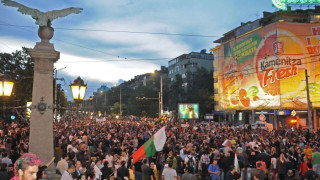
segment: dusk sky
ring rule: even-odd
[[[262,17],[263,11],[273,12],[277,10],[272,4],[272,0],[154,0],[36,0],[17,0],[20,4],[43,11],[57,10],[70,7],[79,7],[84,9],[81,14],[72,14],[66,17],[56,19],[52,22],[52,26],[55,30],[55,34],[50,42],[54,44],[56,50],[61,52],[60,59],[54,66],[58,69],[65,67],[67,68],[58,72],[58,78],[65,78],[65,82],[60,82],[70,98],[69,83],[79,75],[88,85],[86,97],[91,96],[94,91],[103,84],[110,86],[117,85],[120,79],[129,80],[140,74],[148,73],[158,69],[162,66],[168,66],[168,61],[182,54],[194,51],[198,52],[203,49],[209,50],[217,45],[212,42],[221,37],[225,33],[239,26],[241,22],[248,22]],[[9,53],[19,50],[23,47],[32,48],[40,39],[37,34],[37,26],[31,16],[22,14],[14,7],[5,6],[0,4],[0,51]]]

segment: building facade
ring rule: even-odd
[[[164,78],[166,78],[168,74],[168,68],[162,65],[160,70],[156,70],[152,73],[148,73],[140,75],[135,76],[134,78],[121,84],[121,85],[129,87],[132,89],[135,89],[140,86],[146,86],[148,81],[154,80],[157,77],[154,75],[160,75]]]
[[[208,53],[207,54],[205,50],[203,50],[199,53],[200,52],[192,52],[188,54],[184,54],[169,61],[168,64],[168,77],[172,83],[172,81],[174,81],[176,75],[179,74],[183,79],[186,78],[186,74],[188,71],[193,72],[194,72],[199,68],[203,67],[204,68],[209,72],[213,70],[213,63],[214,57],[212,53]]]
[[[215,110],[218,112],[224,112],[220,119],[234,122],[240,124],[244,123],[246,124],[255,122],[263,117],[270,123],[273,123],[274,127],[282,126],[288,123],[293,110],[297,111],[298,123],[303,126],[308,126],[308,105],[307,86],[309,86],[309,93],[312,106],[312,123],[313,127],[319,127],[320,89],[320,64],[319,60],[320,42],[320,25],[319,21],[320,13],[318,6],[315,10],[298,10],[289,12],[281,11],[273,13],[264,12],[264,17],[251,22],[243,23],[238,27],[224,34],[224,36],[213,42],[221,44],[211,50],[216,58],[213,66],[217,69],[214,73],[215,99]],[[308,77],[309,84],[306,83],[306,73],[308,73]]]

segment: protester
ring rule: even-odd
[[[41,159],[39,158],[34,154],[30,153],[25,153],[27,154],[24,154],[15,162],[14,167],[15,171],[15,175],[12,180],[36,180],[38,169],[38,168],[42,163]]]
[[[162,173],[162,180],[175,180],[177,177],[176,169],[175,171],[172,167],[172,162],[169,162],[168,167],[169,168],[164,169]]]
[[[218,164],[218,160],[216,159],[214,159],[212,164],[209,165],[208,172],[210,174],[211,180],[218,180],[220,175],[220,169]]]
[[[184,171],[186,172],[182,175],[182,176],[181,180],[197,180],[198,178],[192,173],[193,169],[189,167],[190,168],[186,167]]]
[[[72,173],[76,172],[75,171],[75,166],[70,160],[68,163],[68,169],[65,171],[64,172],[62,175],[60,180],[73,180]]]
[[[5,163],[1,163],[0,166],[0,180],[8,180],[9,178],[9,176],[7,170],[7,164]]]
[[[56,167],[57,173],[62,175],[68,168],[68,163],[67,161],[69,157],[68,156],[65,152],[62,156],[61,160],[58,162]]]
[[[151,174],[150,176],[151,169],[148,164],[147,161],[147,159],[143,159],[143,165],[141,166],[142,174],[142,179],[145,180],[150,180],[151,178]]]
[[[125,161],[121,161],[122,166],[117,170],[117,177],[118,177],[123,180],[129,180],[129,172],[128,168],[125,167]]]
[[[314,172],[318,174],[318,178],[320,179],[320,147],[315,145],[314,146],[314,150],[312,154],[312,158],[313,170],[316,171]]]
[[[303,180],[316,180],[318,175],[314,172],[312,168],[312,164],[310,163],[307,164],[308,170],[305,174],[303,178],[305,179]]]
[[[156,165],[154,173],[158,179],[162,179],[163,172],[172,161],[172,169],[176,171],[177,179],[181,178],[185,167],[193,167],[192,174],[201,176],[201,180],[212,176],[207,165],[211,166],[216,158],[220,171],[219,178],[223,179],[230,170],[230,165],[234,165],[235,153],[237,156],[242,178],[249,179],[254,178],[251,174],[255,171],[257,162],[265,164],[264,170],[269,179],[278,177],[287,178],[291,171],[295,174],[298,170],[302,175],[307,172],[307,162],[312,163],[315,172],[319,170],[318,149],[320,145],[320,129],[310,133],[307,129],[297,128],[293,132],[290,127],[283,126],[277,129],[261,134],[261,129],[245,128],[247,129],[237,128],[229,123],[205,122],[185,123],[182,127],[179,123],[163,124],[152,119],[135,118],[135,120],[107,118],[105,122],[97,122],[89,116],[76,112],[69,112],[58,122],[54,122],[53,128],[54,132],[54,142],[57,156],[57,172],[62,175],[68,168],[68,161],[73,161],[78,168],[80,163],[80,179],[85,176],[93,179],[92,174],[100,170],[102,174],[100,178],[105,178],[103,168],[101,164],[94,166],[97,158],[103,162],[108,161],[108,173],[110,177],[117,175],[117,169],[121,167],[121,161],[125,161],[125,168],[132,167],[129,171],[133,172],[136,180],[142,180],[142,161],[132,164],[132,154],[148,140],[157,130],[166,125],[167,141],[162,150],[153,157],[148,158],[148,162]],[[11,123],[2,122],[0,126],[0,147],[1,161],[4,155],[15,163],[17,158],[29,150],[29,123]],[[230,141],[229,145],[224,145],[225,141]],[[155,122],[153,127],[150,122]]]
[[[104,179],[109,180],[111,175],[112,175],[112,170],[109,166],[109,161],[105,160],[105,161],[102,168],[101,169],[102,175],[101,179],[104,180]]]

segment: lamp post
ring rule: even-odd
[[[5,103],[4,98],[6,97],[10,97],[11,95],[14,84],[13,80],[12,82],[10,76],[6,74],[1,74],[0,77],[0,97],[4,97],[3,100],[3,118],[5,118]]]
[[[84,84],[84,81],[80,78],[80,75],[78,78],[74,80],[73,84],[70,84],[70,86],[72,93],[74,101],[78,104],[79,104],[83,101],[85,94],[87,86],[88,85]]]
[[[7,97],[11,96],[12,91],[14,84],[13,80],[12,82],[10,76],[6,74],[1,74],[0,77],[0,96],[3,97]]]
[[[155,98],[143,97],[136,97],[136,100],[159,100],[159,121],[161,121],[161,96],[160,98],[161,94],[159,91],[159,98]]]
[[[64,78],[57,78],[57,74],[59,70],[67,69],[66,68],[65,66],[64,68],[58,69],[55,68],[54,71],[55,69],[55,79],[54,77],[55,83],[55,88],[54,86],[55,90],[55,99],[54,97],[55,104],[54,102],[55,106],[54,111],[55,120],[57,120],[58,109],[58,105],[57,101],[58,103],[57,88],[57,80],[64,80]]]

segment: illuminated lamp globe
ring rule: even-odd
[[[83,101],[85,94],[87,86],[84,82],[80,77],[79,75],[78,79],[77,77],[71,85],[70,83],[70,86],[72,93],[74,101],[79,104],[80,103]]]
[[[13,80],[12,82],[10,76],[5,74],[1,74],[0,77],[0,96],[3,97],[7,97],[11,96],[12,91],[14,84]]]

